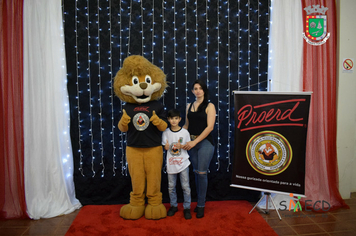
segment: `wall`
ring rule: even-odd
[[[338,30],[338,70],[337,75],[338,83],[337,94],[338,92],[337,111],[337,149],[339,176],[339,190],[343,199],[350,198],[350,192],[356,192],[356,125],[356,70],[351,73],[343,73],[343,58],[352,58],[356,60],[356,32],[355,28],[356,16],[354,9],[356,9],[356,1],[352,0],[337,0]]]

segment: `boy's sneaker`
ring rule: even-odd
[[[190,211],[190,209],[184,209],[183,214],[184,212],[184,218],[187,219],[191,219],[192,217]]]
[[[170,208],[167,213],[167,216],[173,216],[178,210],[178,208],[176,207],[170,207]]]

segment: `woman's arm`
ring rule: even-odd
[[[186,143],[188,144],[184,145],[183,149],[188,150],[189,150],[195,146],[197,144],[208,136],[214,128],[215,121],[216,117],[216,110],[214,104],[210,103],[209,102],[207,109],[206,108],[207,118],[207,126],[203,131],[195,140]]]
[[[185,124],[183,126],[184,129],[188,130],[189,125],[189,121],[187,116],[189,107],[190,107],[190,104],[187,104],[186,111],[185,120]]]

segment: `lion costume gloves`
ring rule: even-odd
[[[166,114],[163,106],[158,100],[162,96],[167,85],[166,81],[166,77],[162,70],[157,67],[141,56],[135,55],[127,57],[124,61],[123,66],[117,73],[115,77],[114,84],[115,93],[122,101],[127,103],[123,107],[123,113],[118,125],[120,131],[127,132],[127,141],[126,154],[129,172],[131,177],[132,191],[130,194],[130,203],[123,206],[120,210],[120,216],[125,219],[138,219],[144,215],[148,219],[158,219],[165,218],[167,213],[165,207],[162,203],[161,182],[161,172],[163,161],[163,150],[161,144],[161,132],[167,128]],[[148,203],[145,207],[145,198],[147,197]]]

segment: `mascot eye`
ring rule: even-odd
[[[137,76],[133,76],[132,79],[133,86],[134,85],[139,84],[139,80]]]
[[[146,75],[145,82],[150,84],[151,82],[151,77],[148,75]]]

